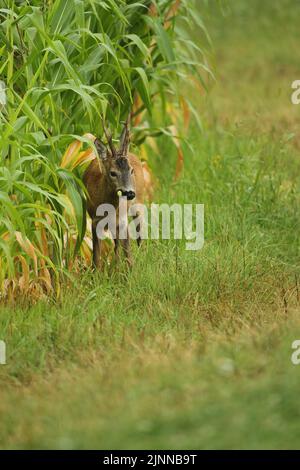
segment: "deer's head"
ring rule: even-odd
[[[129,162],[128,155],[130,140],[130,135],[129,124],[130,116],[129,116],[124,126],[120,139],[120,143],[118,148],[115,147],[113,143],[111,134],[104,128],[107,141],[107,146],[100,139],[96,139],[94,143],[106,175],[108,181],[116,194],[120,192],[124,196],[131,200],[135,198],[135,185],[133,169]]]

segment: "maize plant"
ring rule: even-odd
[[[180,122],[187,128],[192,107],[180,92],[181,80],[202,80],[202,73],[208,71],[201,48],[191,41],[189,31],[192,27],[202,28],[205,37],[206,31],[194,1],[182,0],[31,0],[1,0],[0,5],[0,219],[0,289],[2,296],[13,297],[19,294],[38,296],[58,293],[60,274],[73,268],[75,254],[88,260],[88,245],[84,239],[86,231],[85,194],[80,175],[82,166],[94,157],[91,135],[102,136],[102,119],[117,133],[120,124],[131,108],[134,139],[136,145],[142,144],[147,137],[153,146],[153,137],[165,132],[177,146],[179,159],[176,173],[179,174],[183,158],[179,136]]]

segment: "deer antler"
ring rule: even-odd
[[[107,142],[111,151],[113,159],[114,158],[116,158],[117,154],[117,152],[115,148],[113,143],[112,136],[111,132],[109,132],[105,125],[103,118],[102,120],[102,124],[103,130],[107,140]]]
[[[120,137],[120,151],[122,154],[123,155],[127,155],[129,145],[130,141],[130,131],[129,127],[131,119],[131,111],[130,111],[127,118],[123,128],[122,133]]]

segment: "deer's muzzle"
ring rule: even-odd
[[[126,197],[128,200],[132,200],[134,199],[136,195],[134,191],[132,190],[121,190],[122,194],[122,196]]]

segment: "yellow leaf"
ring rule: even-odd
[[[46,267],[46,264],[44,259],[41,259],[41,264],[42,268],[40,272],[39,280],[42,281],[48,295],[53,290],[50,272],[49,271]]]
[[[28,264],[26,260],[22,255],[18,255],[18,257],[17,257],[21,263],[22,269],[22,275],[19,280],[19,286],[21,290],[27,292],[28,288],[29,288],[30,272]]]
[[[82,147],[82,142],[77,140],[76,140],[70,144],[62,158],[61,164],[61,168],[66,168],[71,165],[74,159],[75,159],[79,152]]]
[[[85,151],[80,152],[72,164],[72,169],[73,169],[78,166],[84,164],[93,160],[97,157],[96,156],[92,149],[90,148]]]
[[[22,237],[24,236],[20,232],[16,231],[15,234],[16,239],[21,247],[28,256],[33,260],[34,264],[34,270],[37,277],[38,274],[38,264],[37,260],[36,249],[32,243],[31,243],[27,237]]]

